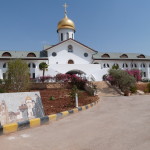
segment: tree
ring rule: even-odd
[[[6,73],[6,77],[5,82],[6,88],[12,91],[20,92],[25,90],[29,88],[30,80],[29,70],[28,66],[26,62],[20,59],[14,59],[16,60],[12,60],[8,62],[8,69]]]
[[[135,86],[136,81],[134,77],[133,76],[128,74],[126,71],[122,70],[118,69],[120,70],[110,69],[109,72],[109,77],[107,78],[110,82],[112,84],[117,86],[122,90],[120,91],[125,91],[130,89],[130,88]]]
[[[42,82],[44,82],[45,71],[47,70],[48,66],[45,62],[41,62],[39,65],[39,69],[43,71],[43,77]]]
[[[114,69],[118,70],[119,69],[119,65],[118,64],[114,64],[112,67],[112,69]]]

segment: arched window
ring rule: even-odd
[[[104,64],[103,67],[105,68],[109,68],[109,64]]]
[[[74,61],[72,60],[68,60],[68,64],[74,64]]]
[[[67,39],[69,39],[69,33],[67,31]]]
[[[123,54],[119,57],[122,58],[127,58],[129,57],[125,54]]]
[[[107,54],[104,54],[100,57],[105,58],[109,58],[111,57]]]
[[[28,66],[30,68],[36,68],[36,67],[35,63],[29,63]]]
[[[73,52],[73,46],[72,45],[68,45],[68,52]]]
[[[35,57],[37,56],[33,53],[28,53],[27,57]]]
[[[28,65],[29,69],[31,67],[31,63],[29,63]]]
[[[33,62],[32,64],[32,67],[35,68],[36,68],[36,66]]]
[[[131,63],[131,68],[137,68],[137,64],[133,63]]]
[[[4,63],[3,66],[3,68],[6,68],[6,65],[8,64]]]
[[[141,68],[145,68],[146,66],[143,62],[141,65]]]
[[[141,54],[138,56],[136,57],[138,58],[145,58],[145,55]]]
[[[63,41],[63,33],[61,33],[61,41]]]
[[[128,68],[128,64],[124,63],[123,64],[123,68]]]
[[[8,52],[4,52],[2,55],[2,57],[11,57],[11,54]]]

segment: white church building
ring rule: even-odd
[[[150,57],[143,54],[129,53],[103,53],[95,50],[75,40],[75,33],[76,29],[73,21],[67,17],[66,8],[65,4],[65,15],[63,19],[58,22],[57,31],[59,42],[55,45],[49,46],[45,46],[43,51],[0,51],[0,77],[2,80],[5,76],[8,61],[13,59],[20,58],[28,63],[30,70],[30,78],[37,78],[42,76],[42,71],[39,70],[39,64],[42,62],[46,62],[48,65],[48,71],[46,71],[46,76],[54,76],[59,73],[65,74],[66,73],[74,73],[81,74],[89,80],[92,81],[102,81],[104,75],[108,73],[108,71],[114,64],[119,66],[120,69],[129,70],[133,69],[137,69],[141,70],[142,74],[142,79],[150,79]]]

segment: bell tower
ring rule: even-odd
[[[67,9],[68,5],[66,3],[63,5],[64,9],[64,17],[63,19],[59,21],[57,28],[57,30],[59,42],[61,42],[71,38],[72,39],[74,39],[75,27],[75,25],[73,21],[67,17]]]

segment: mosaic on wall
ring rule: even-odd
[[[0,125],[2,125],[15,122],[19,122],[24,121],[30,119],[42,117],[44,116],[43,106],[41,100],[40,93],[38,92],[21,92],[19,93],[4,93],[0,94]]]

